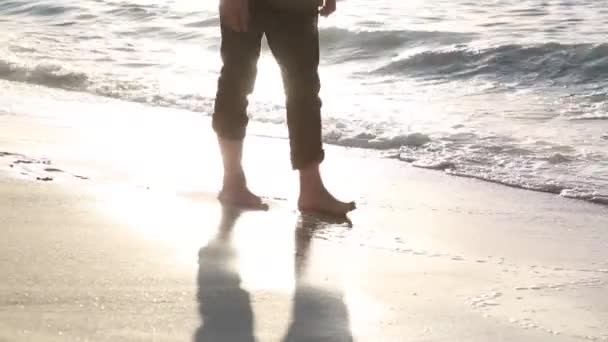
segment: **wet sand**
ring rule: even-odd
[[[136,116],[117,125],[110,119],[56,121],[41,117],[0,116],[0,227],[0,341],[482,341],[608,341],[608,210],[604,207],[550,195],[507,188],[420,169],[364,151],[328,147],[324,169],[333,190],[343,199],[356,198],[359,209],[350,216],[352,224],[299,215],[295,210],[294,175],[288,166],[287,141],[249,137],[246,163],[253,188],[270,199],[271,211],[240,213],[220,207],[214,197],[219,177],[219,161],[207,119],[191,116],[176,118],[150,109],[145,125]]]

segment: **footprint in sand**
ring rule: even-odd
[[[51,172],[55,172],[62,173],[65,171],[55,168],[45,168],[44,171]]]
[[[3,151],[0,151],[0,157],[8,157],[14,160],[8,160],[11,162],[7,166],[13,169],[18,169],[19,175],[27,177],[31,177],[38,181],[50,182],[55,178],[44,173],[57,174],[66,174],[78,179],[87,180],[90,178],[80,175],[72,174],[56,167],[50,167],[51,161],[47,159],[39,159],[31,158],[22,154]]]

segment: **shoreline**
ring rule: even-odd
[[[147,103],[129,102],[119,99],[91,94],[84,92],[38,87],[44,94],[39,105],[25,105],[16,115],[8,112],[3,116],[8,117],[27,116],[31,114],[39,119],[43,118],[51,122],[58,119],[61,125],[74,125],[69,120],[74,120],[78,122],[73,128],[78,129],[83,123],[90,130],[92,125],[85,122],[89,119],[104,126],[108,125],[107,121],[114,120],[121,125],[126,118],[106,111],[127,110],[137,114],[128,114],[126,127],[140,125],[138,116],[154,116],[154,118],[147,118],[142,121],[149,120],[160,126],[170,118],[183,122],[189,122],[199,126],[200,134],[208,134],[210,117],[203,112],[195,112],[167,107],[158,107]],[[573,190],[560,185],[554,185],[543,188],[543,184],[516,184],[500,179],[493,179],[491,175],[487,177],[464,173],[449,167],[452,163],[430,166],[420,166],[408,160],[402,160],[396,151],[388,149],[379,149],[351,146],[325,139],[325,145],[330,148],[341,148],[368,151],[384,158],[395,159],[412,167],[426,170],[439,171],[445,175],[473,179],[483,182],[498,184],[502,186],[536,192],[542,192],[591,203],[602,206],[608,206],[608,197],[601,195],[569,195]],[[287,129],[281,126],[279,137],[266,133],[267,130],[279,132],[277,127],[268,128],[266,123],[252,121],[249,136],[256,138],[265,138],[284,142]],[[30,86],[26,84],[11,85],[15,87],[8,93],[31,92]],[[91,111],[94,117],[78,117],[77,110]],[[61,113],[57,116],[49,112],[48,106],[57,106]],[[0,81],[0,85],[12,82]],[[72,98],[71,94],[77,94],[77,98]],[[28,121],[25,117],[21,125]],[[191,129],[186,134],[194,134]],[[183,117],[177,119],[173,114]],[[423,139],[419,137],[414,139]]]

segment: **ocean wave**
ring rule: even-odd
[[[555,194],[560,195],[569,189],[564,185],[551,180],[547,180],[544,182],[535,182],[522,180],[515,176],[507,176],[500,174],[494,174],[487,172],[473,172],[450,169],[445,171],[450,175],[468,178],[475,179],[492,183],[520,189]],[[585,196],[593,196],[585,193],[577,198],[584,199]]]
[[[462,169],[464,170],[458,170],[453,162],[444,162],[439,163],[439,165],[448,165],[447,169],[420,166],[415,162],[411,164],[415,167],[419,167],[444,171],[448,174],[454,176],[469,178],[519,189],[553,194],[572,199],[582,200],[593,203],[604,205],[608,205],[608,193],[600,194],[598,190],[585,185],[581,186],[573,183],[563,182],[553,179],[540,176],[532,179],[528,179],[521,177],[515,173],[508,175],[500,173],[495,174],[491,172]]]
[[[71,91],[84,92],[96,95],[128,101],[164,107],[182,109],[198,112],[207,112],[211,106],[212,99],[196,94],[184,94],[162,93],[153,85],[142,82],[116,79],[101,75],[95,75],[68,69],[59,65],[50,63],[34,65],[26,65],[13,62],[0,60],[0,79],[10,81],[61,89]]]
[[[0,79],[46,86],[56,88],[60,88],[70,90],[80,90],[85,88],[88,84],[88,78],[86,74],[77,72],[73,72],[66,70],[60,66],[53,64],[42,64],[31,67],[29,67],[6,61],[0,60]]]
[[[50,0],[2,0],[0,4],[0,15],[10,16],[27,17],[34,22],[45,24],[64,25],[62,26],[82,25],[91,26],[92,22],[97,21],[101,24],[105,24],[110,20],[126,20],[133,21],[136,25],[151,21],[182,20],[190,16],[204,14],[200,12],[181,12],[173,10],[171,4],[141,3],[134,3],[126,1],[90,0],[77,1],[73,0],[58,1]],[[63,22],[67,18],[72,21]]]
[[[108,14],[120,17],[126,17],[133,20],[143,20],[151,18],[155,18],[160,16],[165,15],[169,12],[169,8],[154,4],[145,4],[147,5],[140,4],[120,3],[116,3],[106,9],[105,14]]]
[[[581,121],[604,120],[608,120],[608,114],[602,113],[587,113],[585,114],[569,117],[568,120],[573,121]]]
[[[474,34],[454,32],[434,31],[383,30],[367,31],[357,31],[334,27],[321,28],[320,37],[320,44],[325,56],[329,56],[336,55],[345,60],[363,59],[372,57],[385,56],[391,51],[396,52],[404,48],[411,48],[424,45],[432,47],[459,44],[465,43],[471,41],[475,36]]]
[[[475,179],[521,189],[543,192],[584,200],[600,204],[608,204],[608,184],[596,181],[596,175],[584,172],[594,160],[607,158],[605,156],[578,154],[575,149],[564,146],[545,144],[539,145],[537,149],[530,146],[523,148],[515,141],[510,142],[508,137],[491,136],[486,139],[479,137],[463,142],[444,138],[432,140],[428,143],[420,147],[403,146],[393,158],[409,163],[414,167],[443,171],[450,175]],[[570,154],[555,153],[554,150],[570,150]]]
[[[566,189],[559,194],[562,196],[568,198],[583,200],[598,204],[608,205],[608,195],[602,195],[595,193],[589,193],[584,191],[580,191],[575,189]]]
[[[383,137],[383,136],[370,133],[360,133],[353,135],[344,134],[338,131],[330,131],[324,137],[325,142],[331,144],[340,146],[360,148],[380,150],[385,150],[398,149],[405,146],[414,147],[422,146],[430,142],[431,138],[427,135],[420,133],[415,133],[399,135],[391,137]]]
[[[183,26],[187,27],[196,28],[215,27],[219,27],[220,23],[220,19],[219,16],[214,16],[212,17],[187,23]]]
[[[10,0],[0,2],[0,14],[11,15],[45,16],[55,16],[67,13],[78,9],[78,7],[72,6],[66,6],[58,4],[54,1],[37,1]]]
[[[605,81],[608,76],[608,44],[570,44],[548,43],[528,46],[515,44],[477,50],[469,49],[435,50],[424,52],[393,61],[371,72],[377,74],[406,75],[434,79],[440,78],[446,80],[469,78],[480,76],[492,76],[532,83],[542,81],[562,82],[566,84],[583,83],[598,81]]]
[[[329,27],[320,29],[320,44],[331,47],[345,47],[358,46],[368,48],[397,48],[405,45],[422,44],[426,43],[436,45],[454,44],[468,42],[477,36],[476,35],[467,33],[439,31],[421,31],[399,30],[351,30],[335,27]]]

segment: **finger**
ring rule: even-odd
[[[328,16],[327,8],[324,4],[320,9],[319,11],[320,15],[324,16],[324,17]]]
[[[336,9],[336,5],[334,1],[326,1],[322,8],[321,7],[320,13],[322,16],[327,17],[333,13],[334,13]]]
[[[325,17],[331,16],[330,15],[334,12],[328,7],[323,7],[320,12],[321,15]]]

